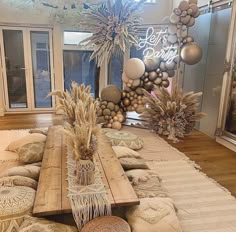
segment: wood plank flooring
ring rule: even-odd
[[[185,154],[192,160],[196,162],[202,169],[202,171],[215,180],[230,191],[236,197],[236,153],[219,144],[213,139],[198,131],[194,131],[194,132],[179,143],[175,144],[168,141],[171,145],[175,147]],[[0,118],[0,130],[15,129],[42,127],[61,124],[63,120],[62,116],[58,115],[50,114],[23,114],[21,115],[8,115]]]

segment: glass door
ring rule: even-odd
[[[3,73],[5,82],[4,82],[6,105],[6,110],[19,108],[24,109],[28,109],[28,99],[27,101],[28,96],[26,88],[27,82],[27,77],[25,61],[25,53],[23,35],[23,30],[15,30],[3,29],[2,32],[2,50],[1,48],[2,55],[5,59],[2,60],[3,68]]]
[[[52,109],[54,105],[51,97],[47,98],[48,93],[50,92],[53,86],[52,53],[52,43],[51,30],[47,29],[29,28],[3,28],[0,30],[1,36],[1,51],[5,98],[5,107],[8,112],[15,111],[19,112],[30,111],[39,111]]]

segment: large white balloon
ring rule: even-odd
[[[143,61],[137,58],[132,58],[128,60],[125,66],[124,71],[126,75],[129,79],[138,79],[144,74],[145,70],[145,66]]]

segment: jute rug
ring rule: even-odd
[[[125,127],[124,130],[127,130],[141,137],[144,141],[144,147],[139,151],[146,160],[151,169],[156,171],[162,179],[163,186],[168,190],[170,195],[174,201],[178,211],[178,216],[184,232],[236,232],[236,199],[231,195],[229,191],[221,186],[213,180],[207,177],[204,173],[199,170],[197,165],[181,152],[174,148],[157,135],[147,130],[129,127]]]
[[[158,136],[147,130],[129,127],[124,127],[123,130],[127,130],[141,137],[144,141],[144,147],[139,151],[147,162],[151,169],[157,171],[162,179],[163,186],[168,190],[178,209],[178,215],[184,232],[236,232],[236,199],[231,196],[230,192],[208,177],[198,169],[198,166],[187,157]],[[11,131],[0,131],[0,151],[6,147],[9,142],[28,133],[28,130],[13,130]]]

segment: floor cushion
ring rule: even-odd
[[[125,172],[126,174],[126,175],[132,184],[136,185],[137,184],[140,182],[145,182],[153,176],[156,176],[157,177],[157,181],[160,182],[161,180],[156,172],[150,170],[138,169],[131,169],[133,170],[129,170]]]
[[[110,131],[105,134],[111,142],[112,144],[112,146],[122,146],[127,147],[134,150],[138,150],[142,148],[143,146],[143,140],[134,134],[129,132],[121,131]]]
[[[43,157],[44,150],[45,146],[45,142],[36,142],[32,143],[29,143],[22,146],[18,148],[18,150],[19,160],[24,163],[26,163],[28,164],[42,161]]]
[[[6,151],[0,151],[0,162],[16,161],[19,160],[19,157],[17,153],[16,152]]]
[[[34,134],[30,134],[19,139],[12,142],[7,146],[6,150],[9,151],[17,152],[18,149],[22,146],[29,143],[38,142],[45,142],[46,140],[46,136],[42,134],[38,133],[32,133]]]
[[[15,167],[8,169],[4,176],[23,176],[31,178],[35,180],[38,180],[40,172],[40,167],[32,165],[25,165],[23,166]]]
[[[13,187],[1,186],[0,189],[0,231],[3,232],[12,232],[19,231],[19,228],[23,221],[25,215],[33,213],[32,212],[32,210],[34,202],[35,196],[35,192],[32,188],[20,186]]]
[[[136,158],[141,158],[141,156],[138,152],[131,149],[127,147],[121,146],[112,146],[113,149],[116,154],[117,158],[125,158],[129,157],[133,158],[131,157]]]
[[[39,218],[29,216],[25,216],[24,221],[21,225],[19,231],[20,232],[76,232],[78,231],[76,227],[74,227],[62,224],[47,220]]]
[[[26,177],[22,176],[7,176],[9,177],[4,177],[0,178],[0,186],[23,186],[33,188],[35,191],[37,188],[38,182],[31,178]]]
[[[132,228],[132,232],[158,232],[156,231],[165,232],[182,232],[179,221],[176,215],[175,208],[173,202],[170,198],[162,198],[156,197],[158,198],[146,198],[140,199],[140,205],[131,207],[127,210],[126,215],[128,222]]]
[[[149,169],[148,165],[147,165],[143,159],[129,158],[120,158],[119,160],[124,170],[137,169]]]

